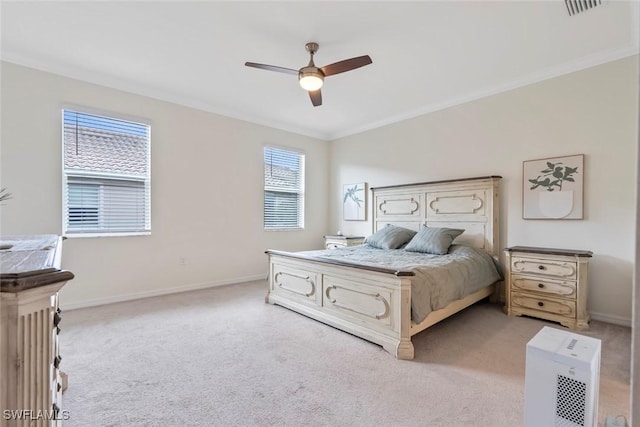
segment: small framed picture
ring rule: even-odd
[[[366,191],[367,183],[359,183],[355,184],[347,184],[343,186],[343,220],[366,221],[366,216],[367,205],[366,202]]]
[[[523,161],[523,219],[583,219],[583,189],[584,167],[584,154],[576,155]]]

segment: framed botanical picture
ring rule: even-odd
[[[367,207],[366,202],[366,183],[358,183],[356,184],[347,184],[343,186],[343,220],[349,220],[362,221],[366,220],[366,211]]]
[[[583,219],[583,200],[584,154],[525,161],[523,163],[523,219]]]

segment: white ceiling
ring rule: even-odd
[[[603,5],[570,17],[563,0],[546,1],[336,2],[202,2],[112,2],[2,1],[1,6],[1,59],[67,76],[319,138],[334,139],[566,73],[638,53],[638,1],[603,0]],[[294,76],[244,67],[245,60],[297,69],[309,62],[304,46],[309,40],[321,44],[315,59],[319,66],[368,53],[374,64],[346,73],[328,77],[323,88],[323,106],[314,108]]]

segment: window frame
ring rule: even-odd
[[[111,237],[142,236],[151,235],[152,225],[151,192],[151,153],[152,125],[149,120],[113,112],[71,105],[63,105],[61,109],[61,132],[62,190],[62,235],[66,238]],[[147,173],[143,175],[139,174],[111,173],[94,170],[85,170],[77,168],[65,168],[65,111],[75,113],[98,116],[105,119],[129,122],[147,127],[147,146],[144,160],[146,164]],[[106,182],[119,180],[128,181],[136,181],[141,183],[145,191],[144,202],[147,209],[144,220],[145,224],[144,230],[135,230],[117,231],[113,230],[97,231],[73,231],[68,228],[69,221],[68,217],[69,211],[69,206],[68,202],[69,194],[68,184],[69,178],[93,180]],[[99,209],[97,222],[101,222],[104,218]],[[98,192],[103,193],[103,183],[96,183],[99,187]],[[99,204],[101,204],[100,198],[104,197],[99,194]]]
[[[295,148],[270,144],[264,144],[262,151],[263,173],[262,172],[263,188],[263,231],[270,232],[274,231],[277,232],[303,231],[305,227],[306,189],[306,154],[303,150]],[[299,174],[299,188],[295,191],[282,191],[283,189],[279,187],[272,187],[269,190],[265,179],[267,163],[264,158],[266,149],[275,149],[297,154],[302,161],[301,170]],[[281,192],[294,194],[301,199],[298,201],[299,209],[297,219],[297,223],[295,227],[266,227],[266,200],[268,191],[273,192]]]

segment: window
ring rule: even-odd
[[[63,110],[63,231],[64,235],[93,234],[148,234],[150,230],[150,129],[148,125],[69,110]]]
[[[300,229],[304,227],[304,167],[305,157],[303,153],[272,147],[264,147],[264,230],[275,230]]]

